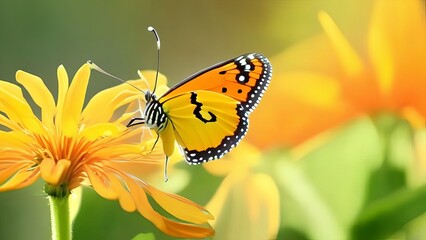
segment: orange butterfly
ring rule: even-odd
[[[213,66],[199,72],[180,82],[158,98],[155,94],[149,91],[145,93],[146,105],[143,118],[134,118],[128,123],[128,127],[140,124],[145,124],[150,128],[156,131],[162,141],[166,159],[173,154],[176,140],[181,148],[186,161],[190,164],[198,164],[220,158],[238,144],[247,132],[249,115],[257,105],[270,82],[272,74],[272,67],[269,61],[263,55],[255,53],[249,53]]]

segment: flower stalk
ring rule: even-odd
[[[72,234],[71,232],[72,228],[70,219],[69,198],[69,191],[66,190],[68,189],[66,186],[62,185],[58,187],[54,187],[46,183],[45,191],[48,195],[51,215],[51,220],[52,240],[72,240]]]

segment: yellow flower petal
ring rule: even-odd
[[[52,159],[51,158],[47,158],[42,160],[40,164],[40,168],[41,176],[44,180],[46,182],[53,186],[58,186],[63,183],[63,179],[65,176],[64,172],[65,173],[69,168],[71,164],[71,161],[67,159],[61,159],[56,162]]]
[[[321,24],[325,32],[329,38],[332,42],[337,54],[340,59],[343,68],[347,73],[349,75],[355,75],[362,71],[364,67],[361,59],[360,58],[351,46],[347,39],[344,36],[338,27],[327,13],[321,10],[318,15]]]
[[[93,188],[98,194],[104,198],[112,200],[118,199],[118,195],[116,191],[111,187],[110,183],[111,183],[106,176],[99,171],[96,171],[90,167],[86,166],[85,168]]]
[[[142,71],[138,71],[138,74],[141,79],[147,83],[148,88],[152,91],[154,90],[155,83],[156,77],[156,71],[149,70],[146,70]],[[167,85],[167,79],[163,74],[159,73],[158,76],[157,83],[157,87],[155,91],[155,92],[157,96],[161,96],[163,94],[168,90]]]
[[[126,113],[122,114],[121,117],[117,118],[113,123],[115,124],[119,124],[126,123],[126,126],[127,124],[130,120],[131,119],[136,116],[134,112],[127,112],[126,110]]]
[[[60,125],[65,136],[72,136],[77,133],[78,128],[80,119],[80,115],[83,107],[85,96],[90,75],[90,67],[88,64],[84,64],[76,73],[66,94],[63,106],[61,109],[58,109],[58,115],[60,115],[61,121]]]
[[[11,132],[6,132],[0,131],[0,141],[4,141],[1,145],[2,148],[23,149],[27,150],[29,146],[29,144],[32,140],[29,136],[21,132],[15,132],[17,131]]]
[[[223,176],[228,174],[236,169],[244,169],[252,167],[259,163],[261,155],[261,152],[256,148],[245,141],[241,141],[237,147],[226,155],[224,157],[223,161],[214,161],[203,164],[204,168],[209,172],[214,175]]]
[[[117,136],[121,133],[126,129],[124,126],[120,126],[116,124],[110,123],[100,123],[102,124],[97,124],[84,128],[79,135],[82,137],[92,141],[96,140],[100,138],[113,137]]]
[[[111,173],[104,172],[105,180],[110,186],[110,187],[117,195],[118,201],[119,199],[119,203],[123,210],[124,210],[128,212],[132,212],[136,210],[136,206],[134,201],[129,192],[125,188],[122,184],[120,180],[118,179],[118,175]],[[98,167],[98,171],[100,172],[99,169]]]
[[[31,171],[21,170],[14,175],[5,183],[0,186],[0,192],[3,191],[8,191],[23,188],[30,185],[35,182],[38,178],[39,174],[38,171]]]
[[[369,52],[378,82],[390,88],[385,93],[398,107],[402,105],[411,105],[424,115],[426,115],[426,102],[424,96],[426,89],[426,57],[426,38],[425,1],[410,0],[404,1],[387,1],[379,0],[375,2],[368,37],[369,48]]]
[[[144,185],[147,191],[161,207],[167,211],[174,216],[182,220],[199,224],[207,223],[207,221],[213,219],[213,216],[202,208],[202,207],[184,198],[174,194],[170,194],[160,191],[155,188],[148,185]]]
[[[245,239],[249,240],[266,239],[275,239],[278,231],[280,216],[279,214],[280,210],[279,193],[276,185],[270,176],[263,174],[253,174],[248,171],[236,171],[228,175],[223,182],[216,193],[207,205],[207,208],[211,210],[216,217],[213,225],[216,231],[216,239]],[[236,229],[244,229],[244,231],[233,231]]]
[[[371,56],[372,63],[376,71],[378,84],[383,95],[388,95],[393,87],[395,64],[394,58],[395,54],[392,47],[390,43],[391,39],[389,39],[381,25],[376,22],[383,20],[383,16],[373,15],[372,24],[370,25],[370,29],[368,41],[369,52]]]
[[[104,157],[112,158],[113,159],[119,157],[119,156],[137,154],[142,154],[144,149],[140,146],[132,144],[121,144],[113,146],[112,146],[107,149],[100,149],[94,153],[93,154],[92,156],[101,158]],[[141,155],[137,156],[140,157],[140,156]],[[132,164],[132,162],[129,163]]]
[[[64,111],[62,110],[63,108],[67,92],[68,91],[69,81],[67,73],[63,65],[60,65],[57,70],[58,85],[58,89],[57,112],[55,119],[55,124],[58,130],[61,130],[62,116]]]
[[[3,115],[0,115],[0,125],[5,127],[11,130],[17,131],[15,130],[20,130],[20,126],[15,122],[10,120],[10,119]]]
[[[17,86],[8,82],[0,81],[0,111],[5,113],[12,121],[22,124],[26,128],[36,133],[42,133],[44,129],[38,119],[33,113],[32,109],[24,98],[21,89]]]
[[[7,166],[4,165],[6,164],[2,164],[2,168],[0,170],[0,186],[4,182],[10,178],[19,171],[19,170],[24,169],[31,167],[31,164],[23,162],[18,162],[17,160],[16,164],[10,164]]]
[[[136,211],[136,206],[133,199],[130,194],[129,192],[123,190],[123,191],[120,192],[119,197],[119,202],[122,209],[128,212],[132,212]]]
[[[113,114],[115,110],[122,106],[131,102],[139,98],[144,100],[144,94],[131,86],[127,84],[122,84],[115,87],[104,90],[96,94],[89,102],[85,108],[82,114],[83,120],[86,124],[91,124],[94,122],[100,122],[109,121]],[[139,83],[134,85],[140,85]]]
[[[307,72],[292,72],[281,75],[282,79],[291,79],[282,89],[282,94],[284,94],[290,98],[292,98],[299,102],[310,105],[314,107],[326,109],[334,109],[341,99],[341,90],[340,86],[336,80],[329,76],[320,74],[316,74]]]
[[[153,88],[155,80],[156,72],[154,71],[139,71],[138,73],[141,79],[137,80],[129,80],[128,83],[124,83],[106,90],[100,92],[91,99],[82,113],[83,121],[88,124],[101,121],[108,121],[116,110],[120,107],[131,102],[135,103],[137,99],[141,102],[145,102],[145,98],[143,90],[149,87]],[[159,74],[157,83],[156,94],[160,95],[167,91],[167,80],[165,76],[161,74]],[[132,114],[128,114],[115,122],[120,123],[125,120],[129,119]],[[137,106],[138,110],[142,107],[139,103]],[[127,112],[129,112],[128,108]]]
[[[211,226],[201,226],[184,223],[176,222],[166,218],[162,216],[154,210],[151,206],[145,193],[140,186],[135,183],[134,180],[127,177],[126,182],[128,186],[134,200],[136,204],[138,212],[153,223],[154,225],[162,231],[171,236],[183,238],[201,238],[210,237],[214,235],[214,230],[209,227]]]
[[[44,124],[50,127],[53,127],[53,117],[55,113],[55,103],[52,95],[46,86],[43,82],[42,79],[34,75],[27,73],[23,71],[17,71],[16,76],[16,80],[24,86],[29,93],[32,98],[35,102],[41,109],[42,115],[42,120]]]

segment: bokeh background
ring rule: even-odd
[[[424,137],[424,129],[413,128],[411,122],[390,112],[379,113],[372,117],[358,116],[333,127],[332,133],[322,132],[304,141],[270,144],[259,143],[256,138],[265,137],[272,128],[278,134],[286,123],[287,116],[277,110],[280,121],[271,123],[267,117],[254,117],[248,145],[223,161],[236,161],[234,168],[240,167],[247,170],[242,177],[233,182],[227,178],[227,174],[214,171],[223,165],[213,163],[205,168],[201,166],[187,166],[184,162],[174,165],[182,174],[170,175],[168,186],[162,186],[172,192],[176,192],[202,205],[208,205],[216,192],[230,182],[222,206],[229,215],[219,211],[217,218],[217,239],[234,239],[249,231],[252,239],[426,239],[426,233],[426,193],[419,155]],[[124,79],[137,79],[137,69],[156,69],[156,46],[152,34],[145,29],[152,24],[159,32],[161,40],[161,55],[160,72],[166,75],[171,85],[201,69],[247,52],[259,52],[278,63],[278,68],[286,64],[279,56],[300,43],[319,36],[324,32],[318,20],[318,13],[323,10],[330,15],[354,46],[364,54],[362,38],[370,21],[374,2],[369,0],[344,1],[336,0],[279,0],[213,1],[201,0],[167,1],[147,0],[105,1],[1,0],[0,5],[0,79],[14,82],[15,71],[21,69],[41,77],[56,95],[56,68],[63,63],[71,76],[84,63],[90,59],[109,72]],[[154,228],[152,224],[136,213],[129,214],[121,210],[117,202],[105,200],[90,189],[84,189],[80,212],[76,219],[74,234],[75,239],[131,239],[139,233],[154,233],[155,239],[171,239]],[[42,190],[43,183],[39,182],[29,188],[0,194],[0,239],[50,239],[50,230],[48,201]],[[102,89],[120,84],[114,80],[93,72],[89,88],[89,97]],[[305,50],[297,56],[300,63],[325,50],[320,47]],[[282,99],[277,99],[276,104],[259,106],[272,113]],[[254,156],[254,164],[239,163]],[[275,76],[273,82],[288,81]],[[250,218],[245,214],[254,211]],[[262,126],[268,126],[262,134]],[[298,112],[291,113],[294,119]],[[305,131],[303,126],[297,131]],[[321,96],[319,89],[315,94]]]

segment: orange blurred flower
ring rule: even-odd
[[[143,94],[129,85],[123,84],[103,91],[94,96],[83,110],[83,106],[90,74],[90,66],[86,64],[79,69],[70,85],[64,66],[58,67],[58,98],[56,104],[51,93],[40,78],[19,70],[16,75],[17,81],[23,85],[34,101],[41,109],[41,120],[35,116],[30,106],[24,97],[21,88],[11,83],[0,81],[0,111],[5,115],[0,115],[0,123],[3,127],[0,133],[0,191],[20,189],[34,183],[40,176],[46,183],[45,192],[54,197],[65,197],[74,189],[82,185],[90,185],[98,194],[107,199],[119,201],[121,207],[128,212],[137,211],[167,234],[178,237],[205,237],[215,234],[207,222],[212,216],[202,207],[182,197],[160,191],[125,170],[130,164],[135,169],[142,169],[158,162],[162,163],[164,158],[159,146],[151,151],[155,139],[143,127],[129,130],[121,123],[127,123],[132,116],[132,112],[117,114],[123,107],[136,100],[144,101]],[[175,218],[183,221],[172,220],[161,215],[152,208],[147,195]],[[147,89],[146,81],[136,80],[131,83],[142,89]],[[165,78],[161,77],[161,82],[166,82]],[[121,169],[121,164],[126,165]]]
[[[340,29],[326,12],[319,12],[319,21],[325,33],[291,48],[271,59],[275,69],[274,78],[260,105],[251,118],[251,128],[248,134],[249,141],[262,148],[277,146],[292,146],[300,143],[325,130],[361,115],[389,111],[394,112],[406,118],[416,127],[424,127],[424,119],[426,112],[426,39],[425,2],[417,0],[403,0],[399,1],[377,0],[374,5],[369,24],[362,36],[347,38],[354,31],[350,29]]]

